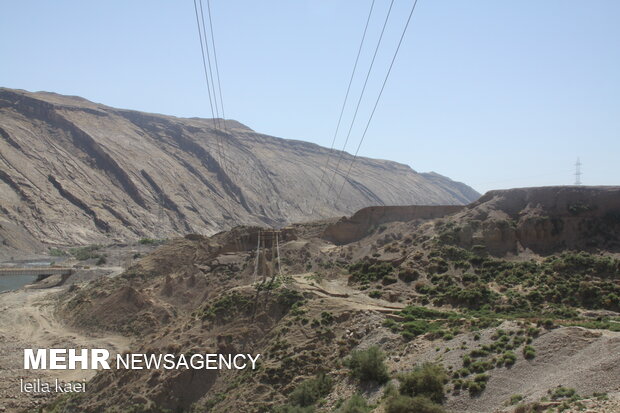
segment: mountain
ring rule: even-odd
[[[479,194],[469,187],[434,173],[417,173],[408,166],[394,162],[364,158],[357,159],[344,186],[341,199],[336,204],[334,193],[320,197],[314,209],[314,195],[318,192],[329,149],[306,142],[282,139],[258,133],[236,121],[216,119],[182,118],[113,108],[73,96],[0,88],[0,216],[23,227],[35,238],[45,243],[82,244],[150,237],[163,238],[187,233],[212,234],[238,224],[280,226],[287,223],[343,215],[369,205],[438,204],[466,204],[478,198]],[[343,153],[342,165],[348,165],[353,156]],[[344,178],[339,171],[336,187],[340,188]],[[331,161],[329,176],[336,163]]]

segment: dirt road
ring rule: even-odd
[[[311,277],[312,273],[306,273],[304,274],[296,274],[292,276],[294,284],[301,289],[312,292],[324,298],[329,299],[336,300],[341,304],[349,307],[355,309],[375,311],[385,313],[395,313],[405,308],[405,304],[397,302],[393,303],[385,300],[372,298],[360,291],[348,286],[344,280],[340,279],[328,279],[316,280]]]

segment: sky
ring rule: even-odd
[[[392,160],[409,165],[418,172],[434,171],[469,185],[480,192],[499,188],[573,184],[576,158],[582,160],[582,182],[588,185],[620,185],[620,0],[532,0],[510,1],[484,0],[419,0],[418,4],[360,152],[362,156]],[[111,106],[185,117],[212,117],[204,77],[193,0],[19,1],[0,0],[0,86],[81,96]],[[284,138],[304,140],[330,147],[370,6],[372,0],[210,0],[226,118],[237,120],[259,132]],[[395,0],[346,151],[354,153],[414,0]],[[365,44],[335,147],[341,150],[391,0],[376,0]]]

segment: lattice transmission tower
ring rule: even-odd
[[[579,158],[578,158],[575,164],[575,171],[574,176],[575,174],[575,185],[580,185],[582,184],[581,179],[582,174],[581,169],[582,163],[581,163]]]

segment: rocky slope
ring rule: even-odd
[[[491,192],[465,209],[431,211],[388,207],[361,211],[355,219],[294,225],[281,231],[278,245],[262,230],[263,247],[256,258],[257,227],[241,227],[209,237],[191,235],[171,241],[121,274],[68,290],[58,301],[58,315],[75,328],[93,332],[113,332],[133,337],[132,352],[192,354],[210,350],[226,354],[247,352],[263,354],[260,370],[214,373],[179,371],[103,371],[89,382],[89,393],[74,399],[60,398],[43,412],[120,411],[129,406],[141,412],[188,411],[229,412],[461,412],[474,413],[543,411],[545,406],[565,409],[582,403],[617,406],[620,381],[620,260],[613,243],[608,242],[603,223],[620,211],[620,193],[614,188],[536,188]],[[538,253],[522,248],[505,251],[503,238],[478,236],[478,229],[503,227],[499,219],[516,219],[515,232],[534,207],[551,221],[572,218],[570,205],[590,205],[587,229],[597,244],[567,244],[577,239],[571,230],[535,240],[551,245]],[[425,382],[438,383],[430,394],[419,388],[412,393],[426,400],[410,398],[408,375],[426,363],[433,365]],[[367,368],[374,377],[356,376],[350,357],[375,346],[381,350]],[[342,411],[358,393],[372,407]],[[457,235],[467,225],[474,227],[475,244],[466,244]],[[326,239],[350,230],[355,241],[337,245]],[[377,374],[382,363],[386,367],[380,381]],[[281,260],[283,277],[275,277]],[[414,402],[427,405],[426,409],[412,407]],[[258,261],[258,278],[253,273]],[[321,390],[312,387],[319,380]]]
[[[488,252],[496,255],[515,254],[526,251],[544,254],[565,249],[620,251],[620,187],[609,186],[601,187],[584,187],[569,186],[559,187],[523,188],[518,189],[490,191],[450,219],[443,230],[444,241],[452,241],[465,248],[471,248],[475,245],[484,246]]]
[[[388,161],[358,158],[345,185],[341,200],[336,206],[332,198],[320,199],[312,216],[313,196],[317,191],[329,150],[314,144],[262,135],[235,121],[216,121],[196,118],[186,119],[112,108],[80,98],[41,92],[37,93],[1,88],[0,93],[0,216],[22,226],[35,238],[43,242],[68,244],[101,242],[142,237],[167,237],[187,233],[211,234],[240,223],[272,226],[330,216],[340,216],[369,205],[438,204],[465,204],[477,199],[478,194],[471,188],[434,173],[421,174],[404,165]],[[351,160],[351,155],[345,154],[342,162]],[[339,175],[336,182],[339,188],[343,178]]]

